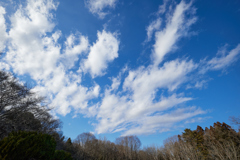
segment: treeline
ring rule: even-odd
[[[106,139],[96,139],[94,135],[90,133],[82,133],[72,142],[68,139],[69,150],[72,154],[75,159],[114,160],[122,159],[127,160],[240,160],[240,132],[233,129],[225,123],[216,122],[214,125],[204,129],[198,125],[196,130],[185,129],[181,135],[171,137],[164,141],[164,145],[160,147],[152,145],[152,146],[140,148],[141,144],[140,140],[135,136],[129,136],[121,137],[116,139],[115,143],[110,142]],[[232,118],[238,122],[240,122],[238,118]]]
[[[204,129],[198,125],[196,130],[185,129],[181,135],[171,137],[164,141],[164,145],[160,147],[154,145],[146,147],[141,147],[141,142],[137,136],[131,136],[119,137],[113,143],[105,138],[101,138],[97,139],[92,133],[84,133],[80,134],[74,139],[66,138],[62,135],[61,128],[61,123],[58,119],[54,119],[49,112],[50,110],[46,103],[44,102],[44,98],[39,96],[26,86],[22,84],[10,74],[4,71],[0,71],[0,155],[0,159],[7,160],[83,160],[228,160],[236,160],[240,159],[240,130],[235,130],[230,126],[225,123],[216,122],[209,128]],[[240,125],[240,118],[231,117],[231,121],[236,125]]]

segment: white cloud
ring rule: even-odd
[[[55,37],[55,41],[53,36],[46,36],[46,32],[52,31],[55,24],[51,20],[52,14],[49,12],[56,9],[56,6],[50,1],[39,1],[29,0],[27,4],[26,8],[21,7],[17,10],[15,14],[10,17],[11,23],[11,27],[9,33],[9,37],[11,42],[8,48],[9,50],[5,59],[13,68],[16,73],[22,74],[29,73],[32,77],[37,78],[41,76],[47,76],[53,71],[56,64],[57,60],[60,55],[60,46],[56,42],[56,35]],[[59,32],[56,32],[55,35],[60,34]]]
[[[163,0],[163,4],[159,6],[158,14],[162,14],[165,13],[166,9],[167,3],[169,0]]]
[[[192,13],[191,10],[191,3],[187,4],[183,1],[181,1],[176,7],[176,8],[173,14],[169,19],[169,20],[166,25],[166,28],[162,30],[155,33],[156,44],[155,42],[154,47],[153,56],[155,65],[157,65],[163,61],[165,55],[175,49],[175,45],[176,43],[181,37],[186,35],[189,28],[196,21],[196,17],[192,16],[191,18],[186,18],[185,16],[188,12]]]
[[[141,125],[132,128],[125,132],[123,135],[143,134],[151,134],[156,132],[157,131],[161,133],[162,132],[170,131],[175,125],[184,120],[188,119],[197,115],[203,114],[206,113],[202,110],[198,108],[194,107],[190,107],[188,108],[180,108],[173,111],[169,113],[163,114],[161,116],[161,114],[154,116],[145,117],[140,120],[138,120],[142,122]]]
[[[190,119],[184,122],[187,123],[194,123],[199,122],[197,123],[205,121],[208,119],[213,118],[211,117],[197,117],[195,118]]]
[[[216,56],[209,60],[206,58],[200,61],[200,65],[199,72],[201,74],[207,74],[205,73],[209,71],[224,70],[231,65],[236,61],[238,60],[240,53],[240,44],[238,44],[235,48],[229,51],[228,52],[228,48],[227,50],[228,45],[225,45],[219,49],[216,55]]]
[[[186,61],[174,60],[176,61],[166,62],[163,67],[159,68],[151,65],[146,68],[142,67],[134,71],[129,71],[128,75],[125,79],[123,85],[124,93],[122,96],[121,91],[116,93],[111,93],[112,90],[107,89],[105,92],[105,96],[102,101],[101,105],[99,107],[99,111],[97,115],[99,123],[96,129],[97,133],[114,132],[117,130],[126,130],[126,135],[129,131],[127,130],[130,128],[136,128],[133,126],[137,125],[141,126],[144,125],[142,118],[145,118],[145,120],[150,120],[152,116],[155,112],[164,112],[164,114],[172,108],[182,103],[192,100],[192,98],[179,95],[173,94],[167,97],[163,96],[160,97],[156,94],[159,89],[167,89],[171,91],[175,90],[179,85],[187,81],[187,75],[198,67],[191,61]],[[130,131],[133,134],[144,134],[143,129],[141,133],[137,132]],[[117,82],[113,78],[113,82],[112,87]],[[159,127],[155,127],[154,132],[160,129]]]
[[[105,74],[105,72],[104,72],[107,68],[108,63],[113,61],[114,59],[118,57],[119,42],[116,36],[116,34],[112,34],[111,32],[106,32],[104,29],[102,32],[98,32],[97,35],[98,35],[98,39],[97,42],[93,44],[90,48],[90,52],[87,59],[83,62],[84,64],[82,67],[82,69],[85,73],[89,71],[93,78],[97,76],[100,76]]]
[[[5,13],[6,13],[4,8],[0,6],[0,36],[1,34],[0,39],[0,53],[4,50],[5,46],[5,43],[7,39],[6,26],[5,18],[4,17]]]
[[[191,12],[191,4],[185,4],[183,0],[177,6],[172,16],[168,17],[169,19],[164,29],[156,32],[155,36],[156,40],[154,47],[153,56],[154,54],[153,64],[146,67],[142,66],[135,70],[130,70],[127,77],[123,81],[122,89],[117,92],[112,90],[112,87],[105,90],[105,95],[100,105],[98,103],[98,112],[97,116],[99,123],[96,127],[96,131],[99,133],[112,132],[117,132],[121,131],[123,135],[136,134],[149,134],[157,132],[169,131],[177,123],[188,119],[189,118],[205,113],[205,112],[200,109],[195,107],[185,108],[178,108],[179,105],[193,99],[190,97],[186,97],[182,94],[176,94],[175,91],[182,85],[190,80],[189,75],[198,68],[198,64],[195,64],[192,60],[178,59],[163,63],[163,64],[160,68],[158,64],[163,61],[163,57],[168,53],[173,50],[176,44],[177,40],[184,36],[187,36],[189,28],[197,19],[193,16],[189,16],[192,18],[185,18],[186,12]],[[149,36],[156,30],[159,29],[160,23],[160,17],[156,21],[152,22],[147,31]],[[112,86],[120,86],[119,77],[111,79],[113,80]],[[166,89],[170,92],[168,96],[159,95],[159,91]]]
[[[89,43],[87,37],[81,36],[83,35],[75,34],[77,35],[71,34],[67,39],[65,43],[66,47],[64,53],[61,58],[61,61],[65,64],[66,68],[72,68],[75,64],[75,62],[79,59],[78,56],[82,54],[87,52],[89,48]]]
[[[77,82],[71,81],[71,82],[64,86],[62,86],[63,88],[58,92],[56,96],[53,100],[51,105],[55,106],[59,106],[57,109],[57,113],[62,114],[60,115],[65,115],[69,113],[70,113],[72,107],[74,109],[75,113],[79,113],[88,114],[92,112],[88,110],[92,109],[90,108],[88,108],[88,101],[93,98],[98,97],[99,91],[100,89],[98,85],[96,85],[90,88],[85,87],[77,84]]]
[[[203,81],[197,81],[194,87],[197,88],[201,89],[202,87],[203,89],[204,85],[208,82],[205,80],[201,80]]]
[[[26,7],[20,6],[16,12],[10,17],[10,28],[6,28],[4,16],[5,12],[3,8],[0,8],[0,32],[8,38],[8,43],[4,43],[6,38],[1,37],[2,46],[6,45],[7,49],[6,56],[0,60],[0,68],[11,69],[19,75],[28,74],[36,81],[37,85],[33,90],[41,94],[48,97],[50,101],[50,105],[55,107],[55,113],[65,115],[74,110],[75,115],[80,113],[90,117],[95,117],[99,123],[95,124],[97,133],[116,132],[121,132],[125,135],[134,134],[149,134],[157,132],[162,132],[171,130],[179,122],[187,121],[206,112],[196,107],[187,107],[183,104],[194,98],[186,96],[178,88],[183,88],[192,80],[196,82],[194,88],[200,88],[204,86],[206,81],[202,79],[193,79],[197,71],[205,67],[206,71],[223,69],[231,64],[237,59],[240,51],[240,44],[227,54],[227,51],[222,49],[217,56],[208,61],[199,64],[187,59],[176,59],[164,62],[164,56],[176,48],[177,41],[184,36],[188,36],[190,27],[196,20],[192,12],[192,8],[191,3],[187,4],[183,1],[180,2],[172,13],[166,13],[167,16],[166,27],[160,30],[161,21],[159,17],[151,23],[147,30],[148,38],[151,38],[155,31],[155,43],[153,47],[152,58],[152,63],[148,66],[141,66],[134,70],[128,68],[121,71],[117,77],[111,77],[112,83],[110,86],[100,86],[92,79],[97,76],[101,76],[105,74],[109,64],[118,57],[119,45],[117,34],[105,31],[98,32],[96,42],[90,45],[87,37],[79,33],[68,35],[62,46],[58,39],[63,35],[60,30],[55,31],[54,14],[51,12],[57,9],[57,4],[52,1],[42,0],[28,0]],[[86,2],[91,12],[103,17],[107,14],[103,10],[107,7],[114,8],[116,1],[90,0]],[[87,87],[82,84],[82,77],[89,72],[92,77],[90,85]],[[159,10],[159,14],[165,13],[167,0]],[[102,98],[95,103],[89,103],[96,98]],[[105,88],[104,93],[100,96],[101,92],[101,88]],[[73,71],[77,68],[81,68],[77,72]]]
[[[21,74],[28,74],[38,83],[34,90],[46,96],[50,99],[51,105],[56,107],[55,112],[62,115],[66,115],[72,111],[76,114],[81,113],[87,116],[96,116],[100,123],[95,127],[98,133],[122,131],[126,134],[134,132],[128,128],[130,126],[136,129],[136,134],[146,133],[140,127],[139,129],[135,126],[154,126],[153,119],[157,117],[164,117],[170,109],[173,109],[180,104],[193,99],[173,92],[182,84],[188,81],[188,75],[198,67],[190,60],[181,60],[177,59],[163,64],[160,68],[154,65],[146,67],[140,67],[136,70],[130,70],[128,76],[122,81],[122,75],[112,79],[113,82],[110,88],[106,89],[102,101],[91,106],[89,104],[89,100],[99,97],[100,87],[97,83],[90,87],[81,86],[82,76],[80,72],[75,73],[68,70],[74,67],[80,56],[89,51],[88,58],[82,60],[80,66],[85,73],[89,71],[93,78],[105,74],[108,64],[118,57],[119,41],[116,34],[104,30],[98,33],[98,40],[90,47],[88,39],[80,34],[72,34],[68,36],[63,50],[57,39],[61,36],[61,31],[53,32],[55,25],[51,11],[56,9],[56,5],[51,1],[39,1],[29,0],[26,7],[20,7],[15,14],[11,16],[11,27],[9,31],[10,43],[7,54],[4,61],[11,66],[16,73]],[[181,114],[183,119],[199,114],[198,109],[193,109],[192,113],[185,112]],[[167,89],[170,91],[169,96],[157,96],[157,92],[162,89]],[[160,126],[150,128],[150,132],[160,131]],[[172,26],[167,24],[166,30]],[[121,82],[123,87],[119,89]],[[178,4],[183,6],[183,3]],[[184,115],[189,113],[189,116]]]
[[[128,76],[125,80],[124,84],[124,88],[130,89],[134,91],[136,90],[137,95],[138,94],[142,94],[141,91],[142,90],[146,91],[147,90],[149,91],[147,95],[148,95],[157,88],[166,88],[172,91],[175,89],[182,83],[186,80],[186,75],[195,69],[198,66],[191,61],[187,61],[185,60],[181,61],[177,59],[177,60],[172,61],[164,63],[163,67],[159,68],[158,68],[154,66],[150,66],[146,69],[142,68],[137,69],[139,70],[134,71],[130,71]]]
[[[152,34],[156,31],[160,29],[161,23],[161,18],[159,18],[151,22],[149,26],[148,26],[146,30],[147,30],[147,40],[145,41],[150,41],[152,37]]]
[[[103,10],[106,8],[114,8],[116,4],[117,0],[85,0],[85,4],[87,8],[88,8],[91,13],[96,14],[100,17],[99,18],[103,19],[103,18],[109,13]]]
[[[232,49],[229,53],[229,54],[225,56],[226,50],[227,49],[223,49],[225,50],[224,52],[220,51],[218,53],[220,52],[225,54],[221,54],[220,57],[215,57],[211,59],[211,60],[207,62],[207,65],[210,70],[219,70],[224,68],[230,65],[238,59],[240,52],[240,44],[239,44],[235,47],[237,48]]]
[[[53,21],[54,16],[51,12],[57,8],[57,4],[52,1],[44,0],[28,0],[26,7],[20,6],[14,14],[10,18],[11,26],[8,33],[9,37],[9,41],[8,50],[5,57],[1,61],[1,66],[2,68],[10,65],[14,72],[20,75],[29,74],[32,79],[36,81],[37,85],[33,90],[40,94],[48,97],[50,101],[50,106],[55,106],[55,112],[64,115],[68,114],[73,108],[75,112],[88,113],[91,108],[87,108],[89,100],[99,96],[100,86],[96,84],[93,86],[88,88],[81,85],[81,74],[75,73],[69,71],[79,59],[79,55],[88,51],[89,46],[87,37],[85,37],[79,34],[71,34],[67,39],[63,51],[61,51],[62,47],[58,42],[58,40],[61,35],[61,31],[54,31],[55,24]]]

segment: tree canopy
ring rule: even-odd
[[[34,132],[30,132],[18,131],[19,132],[14,132],[10,134],[1,141],[0,142],[0,155],[3,160],[14,159],[22,160],[33,159],[33,158],[41,160],[52,159],[54,155],[56,144],[55,140],[50,135],[41,133]]]
[[[25,131],[37,131],[45,133],[52,133],[58,130],[61,124],[59,120],[53,118],[49,112],[49,108],[45,105],[44,98],[39,96],[35,93],[29,88],[21,83],[13,76],[11,74],[4,71],[0,71],[0,139],[6,136],[11,132],[20,130]]]

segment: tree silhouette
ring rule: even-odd
[[[52,117],[49,112],[49,108],[44,104],[44,98],[37,95],[32,90],[21,83],[14,77],[11,74],[4,71],[0,71],[0,139],[6,136],[11,132],[20,130],[25,131],[38,131],[51,134],[57,130],[60,126],[60,121]]]

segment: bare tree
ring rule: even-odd
[[[85,132],[83,133],[79,135],[78,135],[74,141],[76,143],[80,146],[84,148],[85,146],[85,144],[89,143],[91,141],[95,140],[96,138],[92,133],[88,132]]]
[[[144,147],[143,151],[146,153],[146,157],[148,157],[148,159],[157,160],[158,160],[158,156],[159,152],[158,151],[158,147],[154,146],[156,145],[152,145],[148,147]]]
[[[240,116],[238,117],[231,116],[230,118],[229,116],[229,120],[233,123],[231,124],[238,126],[238,132],[240,132]]]
[[[138,156],[138,151],[141,145],[141,142],[137,136],[123,136],[125,137],[120,137],[116,139],[116,143],[118,146],[118,148],[120,151],[121,152],[130,159],[138,159],[137,154]]]
[[[46,106],[44,102],[44,98],[39,96],[30,89],[22,84],[18,82],[18,80],[9,73],[4,71],[0,71],[0,139],[6,136],[12,131],[20,130],[31,131],[38,131],[51,134],[56,131],[60,126],[60,121],[52,117],[49,112],[50,109]]]
[[[180,159],[183,160],[187,160],[191,159],[198,160],[204,159],[200,151],[199,151],[194,148],[195,144],[193,144],[187,143],[181,140],[179,140],[178,136],[174,136],[169,138],[164,141],[164,148],[162,148],[161,153],[162,151],[162,156],[161,154],[162,159],[167,160],[176,160]]]
[[[240,158],[240,137],[238,133],[229,126],[224,123],[214,123],[214,126],[209,129],[205,130],[205,145],[207,146],[210,158],[218,160],[223,160],[227,159],[232,160],[236,160]]]

